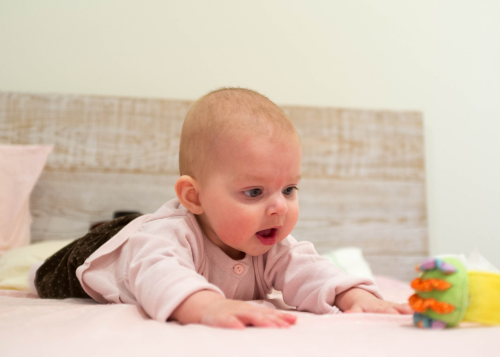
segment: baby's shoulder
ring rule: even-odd
[[[152,213],[147,221],[152,221],[160,219],[166,219],[170,218],[175,219],[181,219],[190,215],[190,212],[184,207],[180,203],[177,199],[172,199],[163,204],[156,212]]]
[[[167,240],[178,240],[183,241],[187,239],[192,242],[200,240],[202,237],[202,233],[194,215],[181,205],[177,199],[174,199],[166,203],[155,212],[148,217],[144,222],[137,233],[140,234],[145,234],[151,237],[155,237],[163,240],[167,237]]]

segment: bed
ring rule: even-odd
[[[13,219],[1,221],[5,226],[15,221],[16,227],[4,231],[2,239],[10,244],[0,259],[7,265],[23,260],[24,266],[10,267],[27,279],[20,282],[0,283],[0,355],[7,356],[38,354],[55,356],[112,355],[128,356],[143,355],[194,356],[199,354],[219,356],[296,355],[328,356],[338,353],[354,356],[400,356],[495,354],[495,339],[500,337],[500,329],[465,325],[441,332],[421,330],[413,327],[411,316],[364,314],[345,314],[321,316],[293,311],[299,317],[297,325],[286,330],[248,328],[243,331],[232,331],[193,325],[183,326],[173,322],[159,323],[148,318],[140,307],[129,305],[101,305],[84,299],[42,300],[28,291],[27,265],[45,257],[57,247],[86,233],[93,224],[111,219],[115,211],[153,212],[163,203],[174,196],[173,184],[178,176],[177,156],[182,121],[192,102],[160,99],[0,92],[0,151],[5,150],[2,182],[8,182],[17,171],[22,180],[3,186],[3,210]],[[408,283],[415,276],[414,267],[428,255],[427,220],[425,198],[424,144],[422,116],[419,112],[387,111],[281,106],[298,128],[303,148],[303,157],[299,221],[292,235],[296,238],[313,242],[318,252],[328,257],[348,271],[371,274],[386,299],[404,303],[412,292]],[[250,303],[285,309],[277,291],[266,300]],[[21,170],[21,162],[30,154],[37,156],[37,166],[28,160],[31,174]],[[13,160],[12,146],[19,150],[19,159]],[[0,264],[0,276],[7,274]]]

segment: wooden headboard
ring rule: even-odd
[[[192,102],[175,100],[71,95],[9,93],[0,91],[0,144],[52,144],[54,149],[31,197],[31,211],[33,216],[32,241],[78,238],[87,232],[90,224],[110,218],[115,210],[135,210],[147,213],[153,212],[167,200],[175,197],[173,186],[178,176],[178,148],[183,119]],[[413,267],[428,255],[427,223],[425,193],[424,148],[422,115],[417,112],[383,111],[290,106],[281,106],[297,127],[303,147],[302,181],[300,185],[300,219],[293,233],[295,239],[312,241],[319,253],[346,246],[361,247],[374,273],[409,280],[414,276]]]

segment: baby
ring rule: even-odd
[[[127,303],[140,305],[150,317],[160,321],[174,320],[182,324],[195,323],[220,327],[241,329],[247,326],[270,327],[287,327],[295,323],[296,316],[282,311],[251,305],[244,300],[264,299],[273,288],[283,293],[284,302],[302,311],[317,313],[356,312],[411,313],[408,305],[382,301],[376,286],[369,280],[348,275],[317,254],[310,242],[298,242],[290,235],[299,217],[298,188],[301,176],[301,148],[298,133],[287,115],[267,98],[251,90],[236,88],[225,88],[209,93],[197,101],[187,114],[182,130],[179,160],[181,175],[174,186],[178,198],[168,202],[153,214],[123,217],[100,226],[49,258],[37,271],[35,285],[41,298],[90,297],[101,303]]]

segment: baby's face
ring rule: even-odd
[[[292,134],[282,133],[275,129],[277,133],[265,138],[249,134],[220,138],[214,148],[214,162],[205,179],[200,182],[200,200],[204,213],[196,217],[208,238],[234,259],[242,258],[244,253],[255,256],[264,254],[291,233],[298,219],[299,213],[297,186],[300,180],[301,164],[301,149],[298,140]]]

